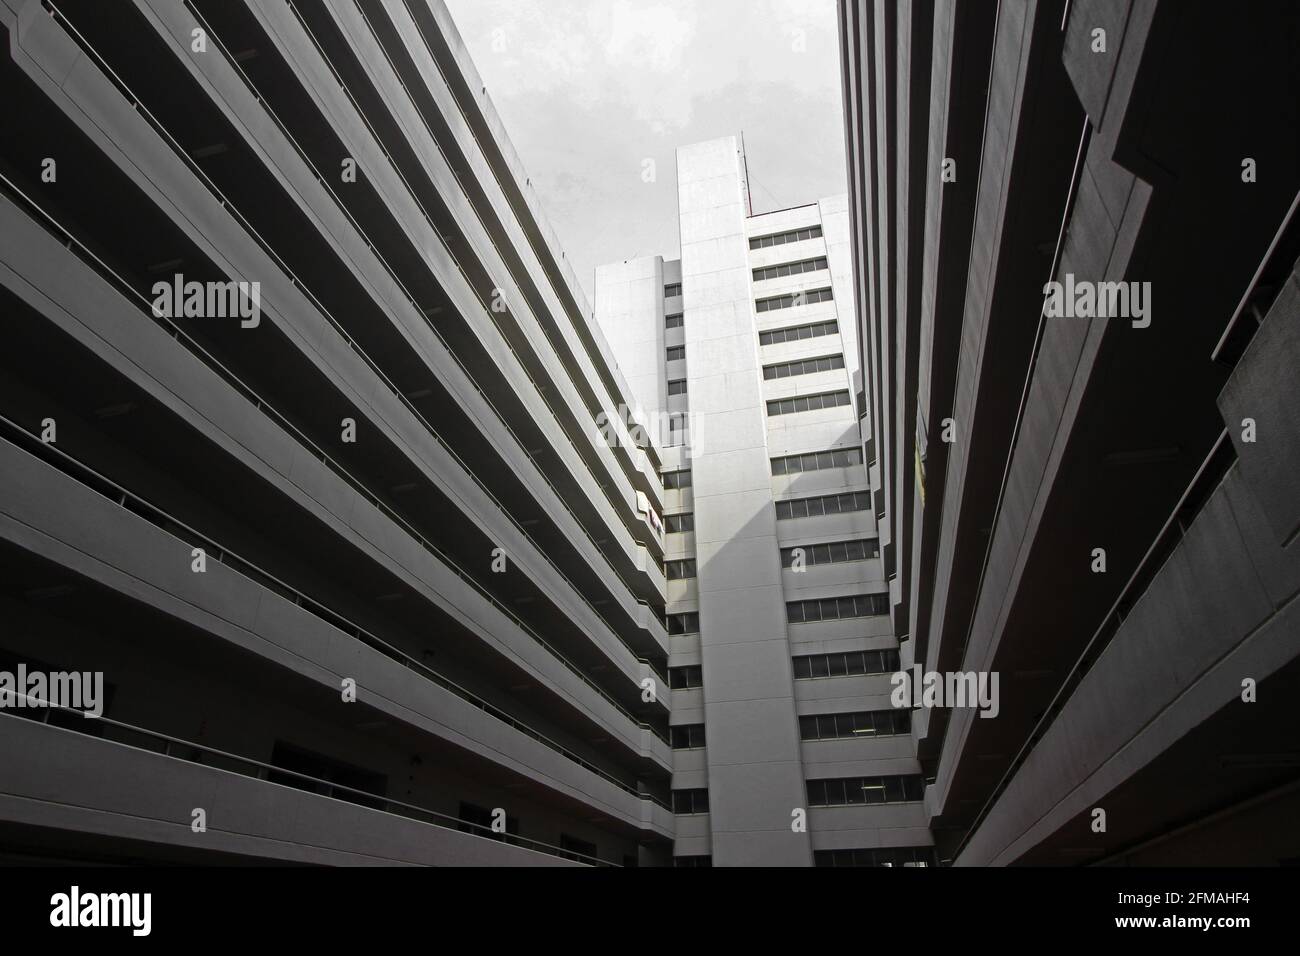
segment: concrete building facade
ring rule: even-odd
[[[1300,860],[1300,758],[1293,739],[1300,674],[1300,495],[1300,256],[1297,44],[1300,18],[1294,5],[1148,2],[849,2],[839,5],[855,291],[865,383],[861,439],[875,494],[891,617],[905,667],[1000,676],[1000,713],[992,720],[964,707],[918,709],[912,725],[926,782],[925,809],[941,865],[1279,864]]]
[[[858,371],[847,199],[841,196],[770,213],[752,213],[742,142],[733,136],[679,148],[676,159],[681,259],[645,257],[597,268],[595,314],[637,398],[639,421],[661,424],[666,546],[677,861],[684,865],[844,865],[857,860],[889,865],[923,865],[932,859],[907,711],[891,708],[889,674],[898,665],[870,491],[860,452],[853,385]]]

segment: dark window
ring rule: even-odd
[[[826,270],[828,266],[827,257],[816,257],[803,260],[753,269],[752,272],[754,281],[762,281],[782,277]]]
[[[877,557],[879,553],[877,539],[871,538],[826,543],[794,546],[781,549],[782,568],[791,568],[795,563],[796,558],[802,556],[804,567],[853,562]]]
[[[691,856],[675,856],[673,859],[673,867],[697,868],[701,867],[708,868],[712,867],[710,855],[693,855]]]
[[[669,380],[667,386],[667,393],[669,396],[687,394],[687,383],[685,379]]]
[[[862,451],[857,445],[845,448],[837,448],[826,451],[805,453],[779,457],[771,459],[773,475],[794,474],[862,464]]]
[[[705,747],[705,726],[700,724],[674,726],[670,728],[671,749],[697,749]]]
[[[833,297],[831,288],[825,287],[758,299],[755,304],[756,311],[761,313],[770,311],[831,301]]]
[[[688,665],[684,666],[671,667],[668,672],[670,689],[685,689],[702,687],[702,667],[698,665]]]
[[[683,513],[681,514],[671,514],[665,516],[665,525],[666,533],[684,533],[694,531],[693,513]]]
[[[838,332],[838,325],[836,320],[825,321],[760,332],[760,345],[772,345],[835,334]]]
[[[673,471],[663,473],[662,478],[665,490],[676,490],[691,487],[692,485],[691,471],[688,469],[683,470]]]
[[[598,853],[596,844],[562,833],[561,838],[561,849],[566,852],[560,854],[566,858],[585,862],[590,862],[598,857]]]
[[[699,789],[672,790],[673,813],[678,814],[696,814],[709,812],[708,789]]]
[[[664,297],[669,298],[679,296],[682,294],[682,283],[671,283],[664,286]]]
[[[887,710],[799,716],[801,738],[806,741],[841,739],[852,739],[864,737],[899,735],[909,733],[911,725],[911,711],[906,709],[892,709]]]
[[[815,866],[822,867],[934,867],[934,852],[932,847],[914,847],[902,848],[890,847],[888,848],[865,848],[822,850],[814,851]]]
[[[684,559],[665,562],[665,569],[667,580],[676,580],[696,577],[696,564],[694,559]]]
[[[676,634],[695,633],[699,631],[699,617],[698,612],[685,612],[666,615],[666,627],[668,634],[672,635]]]
[[[845,368],[843,355],[831,355],[768,365],[763,367],[763,376],[765,380],[772,380]]]
[[[457,827],[461,831],[501,841],[508,841],[508,837],[519,833],[518,819],[507,815],[505,819],[505,832],[494,832],[492,828],[493,814],[492,809],[461,801],[457,818],[462,822]]]
[[[889,601],[887,593],[880,593],[787,602],[787,614],[789,623],[804,623],[885,615],[889,613]]]
[[[810,227],[759,237],[751,238],[749,242],[751,250],[770,247],[819,237],[823,235],[821,225],[816,225]]]
[[[922,777],[918,775],[904,776],[834,778],[807,781],[807,793],[809,805],[814,807],[909,802],[919,801],[922,797],[924,785]]]
[[[387,779],[385,775],[360,768],[314,751],[277,741],[273,748],[270,763],[284,772],[270,771],[267,777],[269,781],[380,810],[384,809]],[[305,780],[295,774],[302,774],[315,780]]]
[[[776,500],[776,516],[778,520],[812,517],[869,510],[871,506],[871,497],[868,492],[859,491],[796,499]]]
[[[683,313],[672,313],[665,316],[665,325],[666,329],[671,329],[683,327],[684,323]]]
[[[666,361],[672,362],[685,359],[685,346],[673,346],[666,349]]]
[[[849,405],[850,401],[848,390],[829,392],[767,401],[767,413],[771,416],[775,416]]]

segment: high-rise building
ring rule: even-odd
[[[661,438],[675,821],[674,854],[679,864],[750,865],[925,864],[932,858],[908,710],[890,705],[890,674],[899,667],[876,528],[876,507],[863,466],[854,383],[859,369],[846,196],[756,215],[751,208],[743,144],[733,136],[680,148],[676,156],[681,258],[643,257],[596,269],[595,313],[637,403],[630,418]]]
[[[981,0],[839,2],[856,307],[864,384],[863,431],[893,621],[904,659],[932,675],[999,676],[996,710],[920,707],[912,722],[926,784],[925,809],[940,864],[1271,864],[1300,861],[1300,756],[1294,739],[1300,678],[1300,262],[1300,84],[1297,72],[1300,14],[1295,4],[1092,0],[986,3]]]
[[[631,397],[441,1],[351,2],[5,0],[0,5],[5,133],[0,139],[0,283],[5,335],[0,372],[0,859],[502,864],[671,862],[673,835],[668,678],[660,448],[631,442],[615,410]]]

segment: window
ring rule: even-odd
[[[870,538],[815,544],[800,545],[781,548],[781,560],[783,568],[791,568],[799,555],[795,552],[802,552],[802,563],[804,567],[844,563],[879,557],[878,539]]]
[[[841,493],[797,499],[779,500],[775,502],[777,519],[781,520],[829,515],[869,510],[871,503],[871,495],[865,491]]]
[[[678,814],[696,814],[709,812],[708,791],[703,789],[672,790],[673,813]]]
[[[794,262],[752,269],[753,281],[760,281],[818,271],[826,270],[828,266],[826,257],[817,257]]]
[[[824,451],[790,455],[772,459],[772,474],[777,475],[803,473],[862,464],[862,453],[860,447],[852,446]]]
[[[760,345],[771,345],[819,337],[838,333],[838,325],[836,320],[830,320],[821,322],[807,324],[760,332]]]
[[[597,846],[593,843],[562,833],[560,842],[561,848],[565,852],[560,855],[569,859],[584,862],[590,862],[598,856]]]
[[[810,227],[761,237],[751,238],[749,242],[751,250],[785,244],[798,241],[821,237],[823,233],[820,224]]]
[[[668,672],[670,689],[688,689],[702,687],[702,667],[698,665],[686,665],[688,666],[671,667]]]
[[[775,416],[823,409],[849,405],[850,401],[848,390],[830,392],[767,401],[767,411],[770,416]]]
[[[681,346],[673,346],[666,349],[666,361],[671,362],[685,359],[685,345]]]
[[[921,775],[908,776],[858,777],[808,780],[806,785],[808,804],[813,807],[880,804],[921,801],[924,784]]]
[[[519,834],[518,818],[505,816],[505,832],[492,832],[493,814],[491,809],[462,801],[459,806],[458,818],[461,822],[456,828],[462,832],[470,833],[492,839],[509,842],[507,836]]]
[[[678,514],[666,515],[666,533],[684,533],[694,531],[693,517],[693,513]]]
[[[677,379],[667,381],[667,392],[668,396],[679,395],[687,394],[687,383],[685,379]]]
[[[878,593],[787,602],[787,615],[789,623],[805,623],[886,615],[889,611],[889,602],[887,593]]]
[[[916,847],[892,848],[866,848],[819,850],[813,852],[816,867],[934,867],[934,851],[932,847]]]
[[[679,312],[666,315],[665,320],[665,329],[673,329],[683,327],[684,323],[683,314]]]
[[[699,612],[683,612],[685,613],[667,614],[666,619],[666,627],[668,635],[695,633],[699,632]]]
[[[769,380],[833,370],[841,369],[845,367],[843,355],[831,355],[763,366],[763,379]]]
[[[711,855],[692,855],[690,856],[674,856],[673,861],[674,867],[687,868],[711,868]]]
[[[665,562],[665,569],[667,580],[676,580],[696,577],[696,564],[694,559],[684,559]]]
[[[805,290],[800,292],[769,297],[756,300],[756,310],[761,313],[770,311],[831,301],[833,297],[831,288],[825,287],[816,289]]]
[[[675,471],[666,472],[662,475],[664,490],[676,490],[692,487],[691,471],[688,469]]]
[[[906,709],[831,714],[803,715],[799,717],[801,739],[806,741],[861,738],[872,736],[889,736],[909,733],[911,725],[911,711]]]
[[[705,747],[705,728],[703,724],[674,726],[670,728],[671,749],[699,749]]]
[[[667,298],[681,296],[682,292],[682,283],[672,283],[664,285],[664,297]]]
[[[792,659],[795,680],[896,673],[902,667],[897,649],[884,649],[801,656]]]
[[[385,775],[338,760],[325,754],[276,740],[269,763],[278,770],[269,770],[267,780],[313,793],[320,793],[373,809],[384,809],[388,781]]]

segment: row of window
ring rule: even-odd
[[[684,324],[683,313],[672,313],[665,316],[665,328],[670,329],[681,328]]]
[[[682,559],[665,562],[665,572],[668,580],[676,580],[692,578],[696,577],[696,563],[694,559]]]
[[[760,313],[832,301],[833,297],[831,287],[825,287],[764,298],[756,300],[756,311]]]
[[[883,649],[800,656],[793,658],[794,679],[815,679],[831,677],[873,675],[899,672],[901,665],[898,649]]]
[[[836,320],[828,320],[760,332],[760,345],[766,346],[836,334],[838,333],[838,325]]]
[[[672,795],[673,813],[678,814],[696,814],[709,812],[708,791],[705,787],[697,789],[673,790]]]
[[[680,514],[671,514],[665,516],[665,525],[666,533],[684,533],[694,531],[693,513],[682,513]]]
[[[877,557],[879,553],[877,539],[872,538],[785,547],[781,549],[781,562],[783,568],[788,569],[794,566],[797,559],[802,558],[802,566],[806,567],[859,561]]]
[[[687,394],[687,383],[686,379],[678,379],[667,381],[667,393],[669,396]]]
[[[507,815],[504,820],[505,832],[494,832],[493,827],[494,818],[492,809],[466,802],[460,802],[458,818],[461,822],[456,827],[460,831],[499,841],[518,845],[518,841],[510,838],[519,836],[519,818]],[[578,838],[566,833],[561,833],[560,838],[561,857],[575,861],[587,863],[599,858],[598,848],[595,843]],[[625,865],[630,861],[625,857]],[[634,857],[631,864],[635,865]]]
[[[814,851],[814,863],[818,867],[934,867],[934,851],[932,847],[906,848],[864,848],[821,850]]]
[[[767,412],[769,417],[850,405],[850,398],[848,390],[830,392],[772,400],[767,401]]]
[[[889,610],[888,594],[880,593],[787,602],[787,618],[790,623],[803,623],[857,618],[886,615]]]
[[[675,856],[673,859],[673,866],[677,868],[712,868],[711,855],[690,855],[688,856]]]
[[[911,802],[921,800],[924,787],[923,777],[917,775],[901,776],[832,778],[806,781],[808,806],[817,807]]]
[[[671,283],[664,286],[664,297],[669,298],[679,296],[682,294],[682,283]]]
[[[763,376],[765,380],[770,380],[839,369],[843,369],[845,365],[843,355],[834,355],[817,357],[767,365],[763,369]]]
[[[670,689],[688,689],[702,687],[702,665],[685,665],[684,666],[672,667],[668,668],[669,685]]]
[[[813,238],[822,237],[822,227],[818,225],[809,227],[760,237],[750,238],[749,243],[751,250],[770,247]]]
[[[699,632],[699,612],[685,612],[666,615],[666,628],[669,635]]]
[[[792,659],[794,679],[816,679],[832,677],[875,675],[899,672],[901,666],[899,650],[891,649],[870,650],[799,656]],[[669,668],[668,675],[670,689],[687,689],[702,687],[702,665],[685,665]],[[689,616],[694,618],[694,630],[698,631],[698,615],[693,612]]]
[[[822,256],[788,263],[752,269],[753,281],[762,281],[782,277],[820,271],[828,269],[827,257]]]
[[[911,726],[911,711],[906,709],[893,709],[889,710],[799,716],[801,739],[806,741],[844,739],[851,739],[868,736],[889,736],[909,733]]]
[[[691,725],[679,725],[670,727],[670,742],[672,749],[697,749],[705,747],[705,724],[693,724]]]
[[[674,490],[692,487],[692,482],[691,471],[687,469],[674,471],[666,472],[662,474],[663,486],[665,490]]]
[[[795,474],[862,464],[862,451],[859,446],[833,449],[826,451],[795,454],[771,459],[773,475]]]
[[[666,348],[666,361],[671,362],[685,359],[685,345],[681,345]]]
[[[776,518],[780,520],[820,516],[869,510],[871,503],[871,493],[864,491],[839,493],[798,499],[776,500]]]

